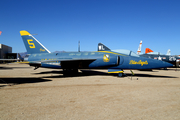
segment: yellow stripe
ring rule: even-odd
[[[98,51],[96,52],[101,52],[114,54],[123,56],[127,56],[122,54],[121,54],[109,51]]]
[[[23,30],[21,31],[20,32],[21,36],[30,35],[32,35],[30,33],[24,30]]]
[[[114,71],[112,72],[107,72],[110,73],[123,73],[123,71]]]

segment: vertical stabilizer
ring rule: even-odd
[[[145,54],[152,52],[153,52],[151,49],[147,48],[145,50]]]
[[[50,51],[46,48],[35,38],[27,31],[23,30],[21,31],[20,32],[21,36],[23,40],[25,46],[28,54],[43,53],[50,53]]]
[[[141,39],[137,52],[137,54],[140,55],[141,51],[142,44],[142,40]]]
[[[108,47],[101,43],[99,43],[98,46],[98,51],[109,51],[112,50],[108,48]]]
[[[171,52],[169,48],[166,55],[171,55]]]

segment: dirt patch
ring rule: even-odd
[[[26,65],[10,64],[8,65],[0,65],[0,96],[1,94],[0,103],[0,119],[65,119],[63,120],[72,119],[94,119],[98,120],[107,119],[158,119],[169,120],[180,119],[180,74],[180,69],[175,70],[175,68],[171,68],[167,70],[141,71],[132,71],[136,74],[131,79],[131,72],[127,70],[124,72],[129,76],[120,78],[116,76],[107,74],[107,70],[100,70],[82,73],[74,76],[63,76],[61,70],[48,69],[40,68],[34,71],[33,68]]]

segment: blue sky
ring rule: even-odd
[[[13,48],[13,52],[25,52],[26,50],[20,35],[19,30],[26,30],[33,34],[39,34],[34,36],[37,39],[47,48],[52,52],[57,51],[78,51],[78,40],[81,44],[81,51],[97,51],[97,44],[100,42],[112,49],[128,49],[136,52],[141,39],[143,41],[142,48],[142,52],[144,53],[146,47],[151,48],[153,50],[166,54],[167,50],[171,48],[171,55],[180,54],[180,6],[180,0],[0,0],[0,30],[2,33],[0,37],[0,43],[11,46]]]

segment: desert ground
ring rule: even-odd
[[[180,68],[168,68],[168,70],[163,70],[143,71],[133,70],[135,75],[131,77],[131,72],[128,70],[123,71],[128,75],[125,77],[118,77],[115,75],[111,75],[107,74],[107,70],[94,70],[81,72],[77,75],[63,76],[62,70],[56,69],[50,69],[40,68],[36,70],[32,67],[25,64],[0,64],[0,120],[15,120],[13,119],[21,120],[31,119],[44,120],[48,119],[71,120],[142,120],[180,120]]]

